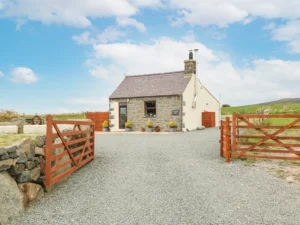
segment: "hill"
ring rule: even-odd
[[[300,103],[300,98],[285,98],[275,101],[268,102],[257,104],[260,105],[266,105],[281,104],[291,104]]]
[[[265,109],[271,109],[270,113],[273,114],[291,114],[300,113],[300,98],[287,98],[283,99],[280,99],[280,100],[262,103],[251,105],[232,107],[228,107],[222,108],[222,115],[229,115],[235,112],[239,114],[250,114],[257,113],[258,110]]]

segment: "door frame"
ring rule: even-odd
[[[125,124],[127,121],[127,102],[119,102],[119,108],[118,106],[119,114],[119,129],[126,129],[125,128],[125,125],[124,128],[122,127],[121,126],[121,112],[120,114],[121,108],[126,108],[126,117]],[[125,105],[120,105],[123,104]]]

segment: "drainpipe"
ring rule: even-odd
[[[181,104],[180,111],[180,121],[181,133],[183,130],[183,126],[182,128],[183,120],[183,111],[182,113],[183,109],[183,99],[182,95],[179,95],[180,99],[180,106]]]

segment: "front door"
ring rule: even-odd
[[[120,102],[119,105],[119,129],[125,129],[125,124],[127,121],[127,103],[125,102]]]

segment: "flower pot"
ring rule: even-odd
[[[153,127],[150,127],[152,128],[147,127],[147,132],[153,132]]]
[[[125,132],[129,132],[133,129],[131,128],[127,128],[126,126],[125,131]]]
[[[104,132],[108,132],[108,128],[102,128],[103,133]]]
[[[175,132],[175,129],[177,128],[170,128],[169,131],[171,132]]]

